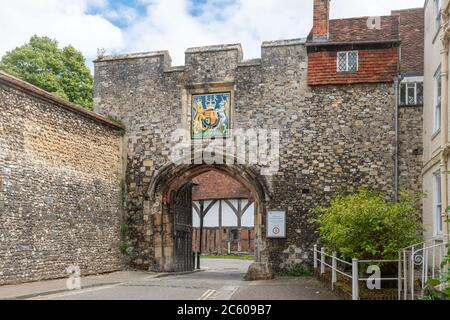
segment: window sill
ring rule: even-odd
[[[347,71],[349,72],[341,71],[337,71],[337,74],[340,75],[357,75],[358,73],[358,71]]]
[[[399,107],[423,107],[423,104],[419,103],[421,104],[399,104]]]
[[[440,135],[441,131],[441,129],[439,129],[433,133],[431,137],[432,142],[437,137]]]
[[[440,34],[441,28],[439,28],[435,34],[433,38],[432,43],[434,45],[437,39],[439,34]]]

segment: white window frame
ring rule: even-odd
[[[436,31],[437,33],[440,29],[442,16],[441,18],[441,0],[434,0],[435,12],[435,23]]]
[[[441,130],[442,123],[441,114],[442,104],[441,106],[442,89],[441,68],[439,67],[434,76],[434,133],[436,133]],[[439,89],[440,86],[440,91]]]
[[[359,51],[355,50],[351,50],[353,51],[338,51],[337,54],[337,66],[336,64],[337,72],[340,73],[351,73],[358,72],[359,68]],[[349,70],[349,54],[352,53],[356,53],[356,70]],[[340,67],[339,58],[341,54],[345,54],[346,56],[346,70],[340,70],[339,67]]]
[[[423,90],[423,77],[410,77],[403,79],[400,84],[399,97],[399,103],[400,105],[409,106],[418,105],[418,89],[417,89],[419,84],[422,85],[422,103],[420,104],[423,104],[424,95]],[[412,87],[410,86],[414,86],[414,102],[413,104],[409,103],[408,96],[408,89]],[[402,97],[402,87],[405,86],[405,88],[404,97]],[[402,103],[402,98],[403,98],[405,102],[406,103]]]
[[[443,210],[442,205],[441,182],[442,176],[440,171],[434,173],[433,178],[433,209],[434,231],[434,236],[441,236],[443,233],[442,212]]]

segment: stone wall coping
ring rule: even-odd
[[[161,56],[168,57],[170,56],[168,50],[164,50],[162,51],[144,52],[119,55],[114,55],[99,57],[95,60],[94,59],[93,63],[110,61],[123,60],[138,59],[154,57],[159,57]]]
[[[304,45],[306,42],[306,38],[299,38],[297,39],[288,39],[284,40],[268,41],[263,42],[262,47],[263,48],[274,47],[289,46],[300,45]]]
[[[241,44],[227,44],[223,45],[217,45],[198,47],[188,48],[185,52],[186,54],[190,54],[206,52],[212,52],[229,51],[236,50],[242,53],[242,48]]]
[[[29,95],[39,98],[56,106],[90,119],[117,130],[121,130],[125,129],[125,127],[106,118],[92,111],[86,109],[48,92],[29,83],[12,76],[0,70],[0,83],[19,90]]]
[[[101,64],[103,62],[138,59],[157,57],[164,57],[164,60],[169,62],[163,71],[167,73],[174,72],[182,72],[186,70],[186,66],[170,66],[170,60],[171,62],[169,51],[165,50],[162,51],[146,52],[118,55],[114,56],[114,55],[99,57],[92,62]],[[207,53],[231,51],[238,51],[239,57],[238,66],[242,67],[255,66],[261,65],[261,58],[245,60],[243,62],[243,52],[241,44],[226,44],[222,45],[216,45],[197,47],[188,48],[185,52],[186,55],[202,53]],[[263,42],[261,48],[265,48],[300,45],[305,45],[306,41],[306,37],[297,39],[270,41]]]

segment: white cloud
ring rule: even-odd
[[[95,57],[98,48],[102,47],[111,48],[117,50],[123,48],[124,43],[122,31],[100,15],[87,15],[88,6],[105,7],[108,3],[104,0],[17,0],[13,1],[5,0],[0,0],[0,56],[6,52],[27,42],[32,35],[47,36],[58,40],[62,46],[70,44],[82,51],[84,55],[91,58]]]
[[[135,21],[125,32],[126,48],[130,51],[149,51],[166,49],[170,51],[175,64],[184,64],[184,51],[189,47],[225,43],[242,43],[244,51],[245,58],[254,58],[260,56],[260,48],[262,41],[306,37],[312,27],[312,0],[210,0],[199,8],[201,13],[198,17],[193,17],[189,11],[192,7],[192,3],[188,0],[149,0],[148,15]],[[418,7],[423,6],[423,0],[364,0],[332,0],[331,14],[332,18],[341,18],[357,16],[389,15],[392,9]]]
[[[192,4],[191,0],[137,0],[146,7],[145,12],[138,12],[136,8],[119,5],[112,6],[113,0],[0,0],[0,55],[28,41],[33,34],[44,35],[58,39],[62,45],[72,44],[90,58],[94,58],[98,48],[105,48],[111,53],[163,50],[169,50],[175,64],[184,64],[184,52],[188,47],[227,43],[242,43],[246,58],[260,57],[261,41],[306,37],[312,26],[312,0],[210,0],[196,9],[201,13],[195,17],[191,16]],[[332,0],[331,18],[342,18],[354,16],[389,15],[392,9],[415,7],[423,6],[423,0]],[[97,15],[87,14],[89,7],[97,7]],[[129,26],[120,29],[109,21]]]

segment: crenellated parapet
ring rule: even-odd
[[[181,94],[181,89],[198,88],[213,85],[217,86],[223,84],[223,88],[228,90],[234,86],[260,85],[264,78],[268,81],[283,81],[291,76],[294,70],[302,70],[302,77],[306,72],[306,50],[303,39],[295,39],[269,42],[263,42],[261,49],[261,59],[244,60],[242,46],[238,44],[220,45],[190,48],[185,51],[185,66],[172,66],[172,60],[168,51],[160,51],[100,57],[94,61],[95,71],[94,102],[96,111],[104,115],[120,119],[126,124],[132,117],[126,114],[136,111],[136,106],[132,107],[132,101],[136,101],[145,92],[154,97],[160,95],[165,91],[166,95]],[[172,98],[180,101],[180,96]]]
[[[346,85],[308,86],[308,56],[304,39],[263,42],[261,49],[261,58],[244,61],[241,44],[192,48],[186,50],[185,66],[172,66],[170,55],[165,51],[99,58],[95,63],[95,112],[119,119],[127,129],[124,138],[127,165],[126,170],[125,200],[128,219],[132,221],[140,220],[142,224],[130,224],[130,239],[133,239],[132,265],[140,269],[158,265],[164,234],[158,235],[160,222],[162,196],[149,197],[145,190],[152,190],[158,180],[172,165],[169,154],[174,142],[169,139],[178,128],[188,137],[194,137],[193,144],[202,147],[195,139],[198,130],[198,114],[202,111],[194,101],[198,95],[227,95],[230,102],[226,122],[232,130],[226,139],[234,139],[240,130],[256,130],[263,129],[279,133],[279,171],[265,179],[270,193],[261,205],[268,210],[282,208],[287,210],[289,221],[287,240],[273,241],[261,237],[261,257],[271,262],[275,270],[287,269],[293,262],[301,263],[309,260],[311,244],[317,239],[308,221],[313,207],[328,202],[335,193],[342,191],[343,185],[349,193],[363,186],[374,188],[390,196],[394,191],[394,166],[393,155],[395,136],[393,89],[391,83],[375,83]],[[420,122],[408,121],[407,132],[416,132]],[[413,176],[402,179],[403,185],[414,184]],[[257,165],[248,167],[259,175],[261,171]],[[170,237],[164,241],[170,244]]]
[[[140,66],[148,66],[141,72],[153,71],[161,73],[184,72],[189,73],[188,78],[190,82],[203,82],[232,81],[239,67],[258,66],[262,65],[269,66],[273,63],[292,55],[292,48],[296,47],[299,52],[303,52],[305,41],[304,39],[294,39],[290,40],[285,40],[264,42],[261,47],[261,58],[257,59],[243,60],[243,52],[241,44],[235,44],[208,46],[190,48],[185,51],[185,66],[172,66],[172,60],[168,51],[159,51],[100,57],[94,61],[96,75],[102,75],[105,68],[114,68],[114,66],[127,65],[127,67]],[[297,58],[304,58],[297,55]]]

